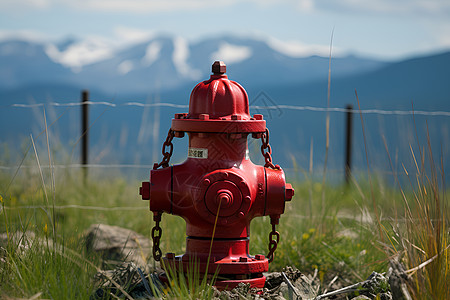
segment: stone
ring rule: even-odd
[[[410,282],[410,277],[406,274],[404,266],[400,263],[400,259],[398,256],[390,260],[390,267],[387,273],[387,276],[391,291],[392,297],[393,299],[404,300],[411,300],[412,298],[408,290],[408,285]]]
[[[372,299],[364,295],[360,295],[351,299],[352,300],[370,300]]]
[[[35,233],[31,231],[21,232],[18,231],[13,233],[9,233],[9,238],[12,243],[20,250],[25,250],[29,249],[35,239]],[[4,248],[6,248],[8,244],[8,235],[5,233],[1,233],[0,236],[0,246]]]
[[[94,224],[85,232],[86,246],[88,251],[92,251],[101,254],[102,258],[107,262],[116,262],[121,263],[125,261],[132,262],[141,267],[146,267],[148,263],[148,259],[151,248],[151,241],[146,237],[131,230],[119,227],[102,224]]]
[[[314,299],[317,295],[317,290],[313,287],[313,283],[311,279],[306,276],[294,267],[287,266],[284,270],[286,276],[289,280],[292,285],[294,290],[292,292],[296,294],[300,299]]]

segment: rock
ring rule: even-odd
[[[370,293],[375,296],[381,293],[389,292],[389,285],[386,278],[381,274],[376,272],[372,272],[370,276],[368,277],[366,282],[362,285],[362,288],[367,290],[368,293]]]
[[[46,239],[37,238],[35,233],[31,231],[21,232],[22,231],[17,231],[13,233],[9,233],[9,241],[13,246],[19,253],[23,253],[30,249],[34,243],[39,243],[39,245],[52,245],[53,241],[50,239],[44,240]],[[6,249],[8,249],[8,237],[6,233],[2,233],[0,236],[0,247],[2,251],[0,251],[0,256],[4,256],[6,253]],[[48,243],[45,242],[48,241]]]
[[[137,266],[145,268],[151,248],[151,241],[146,237],[131,230],[115,226],[111,226],[103,224],[94,224],[85,232],[86,246],[88,251],[93,251],[101,254],[103,259],[106,261],[121,262],[125,261],[134,262]]]
[[[355,240],[355,239],[359,238],[359,234],[354,231],[350,229],[346,229],[337,233],[336,237],[344,237],[346,238]]]
[[[387,300],[391,299],[390,288],[389,290],[389,285],[386,278],[381,274],[376,272],[372,272],[370,276],[364,282],[358,283],[359,287],[353,287],[358,290],[352,293],[353,297],[365,296],[369,299],[380,299]],[[358,299],[367,299],[365,298],[355,298]],[[354,297],[350,299],[355,299]]]
[[[21,232],[18,231],[13,233],[9,233],[9,237],[11,242],[19,248],[29,248],[35,238],[35,233],[31,231]],[[8,243],[8,235],[5,233],[1,233],[0,236],[0,246],[4,248],[6,248]]]
[[[352,300],[370,300],[372,299],[364,295],[360,295],[351,299]]]
[[[138,267],[132,262],[128,262],[117,266],[114,270],[102,271],[96,274],[94,284],[97,288],[90,297],[90,300],[109,299],[114,299],[109,296],[114,295],[114,298],[127,299],[127,298],[124,292],[134,299],[152,299],[160,294],[162,294],[163,284],[159,279],[156,273],[147,274]],[[155,288],[153,289],[149,286],[151,285]]]
[[[398,256],[391,260],[390,261],[390,267],[387,273],[388,282],[389,282],[393,299],[408,300],[412,299],[411,295],[410,295],[407,287],[410,280],[407,274],[406,274],[404,266],[399,262],[400,258]]]
[[[282,275],[281,272],[272,272],[274,273],[269,273],[264,276],[266,276],[266,280],[265,285],[264,287],[270,290],[271,290],[278,287],[284,280]]]
[[[265,274],[266,278],[265,289],[268,289],[267,293],[264,293],[264,296],[267,296],[267,299],[287,299],[291,298],[291,294],[294,299],[313,299],[316,297],[318,288],[312,283],[312,279],[306,276],[294,267],[287,266],[289,267],[284,268],[282,272],[276,272]],[[283,273],[289,281],[289,284],[285,278],[284,279]]]
[[[289,299],[289,290],[288,285],[284,282],[282,282],[279,287],[278,290],[278,294],[280,298],[285,299]]]
[[[392,300],[393,298],[391,294],[392,293],[381,293],[379,296],[380,300]]]
[[[284,272],[286,276],[289,280],[292,285],[294,290],[293,293],[296,294],[299,299],[313,299],[316,297],[317,293],[313,286],[311,279],[306,276],[294,267],[287,266],[289,267],[284,268]]]

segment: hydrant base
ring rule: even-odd
[[[236,287],[239,283],[250,284],[251,289],[252,288],[263,288],[265,284],[266,278],[265,276],[261,274],[261,277],[254,278],[250,279],[228,280],[217,280],[214,284],[214,285],[217,289],[221,291],[224,290],[230,290]]]
[[[264,288],[266,277],[262,274],[253,274],[257,276],[254,278],[244,279],[240,279],[220,280],[216,279],[214,282],[214,286],[220,291],[227,290],[231,290],[239,285],[239,283],[250,284],[251,289],[252,288]],[[160,273],[158,277],[161,281],[162,282],[168,284],[169,280],[166,274],[167,273]],[[186,280],[190,279],[186,275]],[[199,278],[200,282],[203,278]]]

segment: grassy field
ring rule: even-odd
[[[354,181],[348,186],[325,184],[311,180],[294,183],[295,197],[287,206],[278,228],[281,235],[280,243],[269,271],[280,270],[286,266],[294,266],[306,274],[316,273],[323,285],[327,285],[336,275],[345,285],[364,280],[373,270],[382,273],[388,270],[390,257],[400,256],[412,279],[409,289],[415,299],[450,299],[450,283],[448,195],[442,180],[443,174],[428,154],[423,153],[417,157],[417,170],[404,173],[402,182],[406,182],[405,188],[393,183],[386,183],[372,175],[368,178]],[[139,182],[128,182],[119,175],[103,177],[93,175],[87,184],[82,183],[80,170],[57,168],[53,174],[48,168],[41,171],[37,167],[21,169],[15,178],[11,172],[0,172],[1,201],[0,230],[4,237],[0,251],[0,297],[59,299],[88,299],[94,289],[93,278],[102,266],[99,257],[86,253],[83,233],[91,224],[100,223],[120,226],[134,230],[148,237],[153,224],[152,215],[138,194]],[[184,253],[185,244],[185,224],[181,218],[164,214],[162,223],[163,233],[162,252]],[[251,229],[250,254],[266,254],[270,227],[269,219],[264,217],[252,220]],[[19,241],[13,236],[27,231],[32,232],[38,237],[18,247]],[[170,292],[166,297],[184,297],[179,291]],[[101,207],[126,207],[130,209],[102,210]],[[74,203],[79,207],[66,207]],[[101,209],[86,209],[87,206]]]

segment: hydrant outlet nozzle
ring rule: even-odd
[[[287,183],[285,187],[285,201],[291,201],[291,200],[294,195],[294,190],[291,184],[289,183]]]
[[[142,185],[139,190],[139,194],[141,195],[143,200],[150,200],[150,182],[142,182]]]

